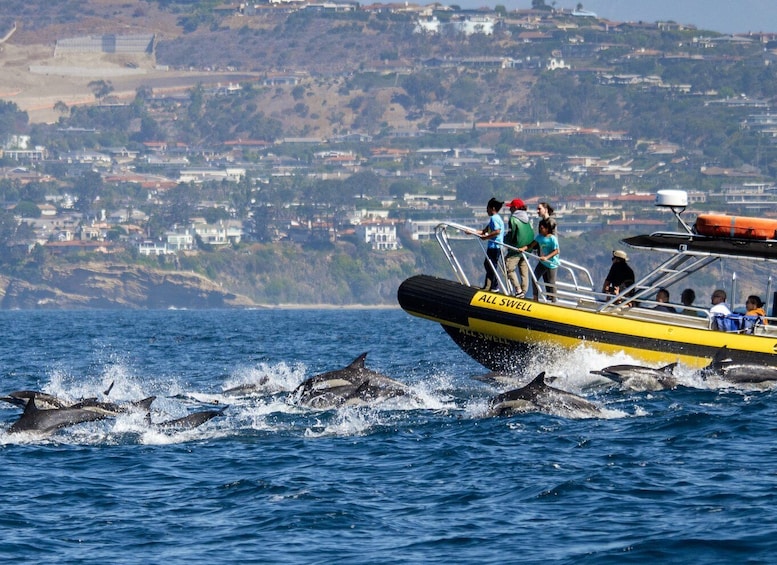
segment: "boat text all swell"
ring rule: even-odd
[[[491,294],[481,294],[478,299],[478,302],[490,304],[496,306],[507,308],[520,311],[531,312],[533,304],[532,302],[519,299]]]

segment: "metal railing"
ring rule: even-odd
[[[581,300],[597,300],[597,296],[602,294],[594,291],[593,280],[588,270],[580,265],[561,259],[557,272],[556,289],[555,293],[551,294],[546,291],[543,281],[539,281],[534,274],[534,268],[539,260],[535,254],[522,252],[510,245],[502,243],[499,244],[502,249],[498,265],[493,265],[486,253],[488,239],[484,240],[479,237],[480,232],[469,227],[450,222],[439,223],[435,230],[435,236],[458,281],[468,286],[472,286],[469,281],[464,269],[452,249],[450,230],[460,233],[464,239],[474,238],[480,245],[484,261],[488,261],[496,275],[500,292],[504,294],[513,294],[519,290],[514,288],[506,275],[506,268],[504,260],[504,251],[512,250],[522,254],[530,264],[529,275],[532,283],[532,287],[537,293],[536,299],[542,301],[548,301],[552,299],[565,302],[577,302]]]
[[[488,261],[496,277],[501,294],[512,295],[518,290],[513,287],[507,275],[504,255],[506,251],[511,250],[521,253],[529,263],[529,276],[532,290],[537,294],[532,298],[544,302],[553,301],[570,306],[580,307],[601,312],[609,312],[631,317],[655,319],[681,325],[697,325],[700,321],[703,326],[712,327],[712,318],[707,308],[670,304],[677,312],[665,312],[654,307],[667,305],[656,301],[653,297],[658,287],[678,283],[697,271],[717,261],[719,257],[703,254],[682,252],[674,254],[665,261],[616,295],[609,294],[595,290],[590,272],[583,266],[561,259],[557,270],[556,289],[554,293],[547,292],[543,281],[537,279],[533,271],[539,260],[537,255],[520,251],[515,247],[503,243],[498,265],[493,265],[486,252],[488,240],[480,239],[480,231],[454,222],[444,222],[436,225],[435,236],[459,283],[472,287],[462,265],[451,246],[451,240],[475,240],[479,243],[484,262]],[[756,333],[777,333],[777,318],[764,317],[764,322],[756,328]]]

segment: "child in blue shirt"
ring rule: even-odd
[[[560,264],[558,239],[555,234],[556,226],[556,221],[552,218],[548,217],[539,221],[539,231],[534,240],[528,245],[519,249],[522,251],[529,251],[535,248],[539,250],[539,260],[534,270],[535,280],[542,278],[545,282],[545,290],[551,302],[556,302],[556,278],[557,270]],[[538,289],[535,282],[533,284],[534,299],[537,300],[539,296]]]

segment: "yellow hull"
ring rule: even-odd
[[[658,365],[679,362],[694,368],[700,368],[709,364],[716,351],[725,346],[747,361],[768,366],[777,366],[777,337],[769,335],[749,335],[716,331],[705,328],[676,325],[659,321],[637,319],[621,312],[603,313],[570,306],[536,302],[478,290],[452,281],[419,275],[403,282],[398,292],[399,304],[409,313],[438,322],[462,349],[478,361],[493,370],[504,370],[521,363],[515,358],[536,347],[548,345],[572,349],[584,344],[607,354],[623,352],[648,364]]]

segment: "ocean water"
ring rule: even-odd
[[[6,561],[80,563],[614,563],[777,563],[777,395],[770,388],[741,389],[705,381],[687,370],[676,390],[645,392],[606,386],[589,372],[611,364],[635,362],[623,356],[603,356],[584,348],[571,352],[552,351],[526,363],[522,381],[542,370],[557,378],[554,385],[585,397],[603,408],[601,418],[577,418],[550,412],[491,418],[487,401],[506,387],[475,379],[487,371],[463,354],[436,324],[393,310],[339,310],[0,312],[2,394],[21,389],[41,390],[71,400],[98,396],[119,402],[155,395],[151,421],[179,417],[203,408],[228,406],[224,414],[191,431],[159,430],[135,414],[69,427],[44,437],[6,432],[22,410],[0,402],[0,553]],[[342,367],[366,350],[368,367],[408,384],[416,395],[367,406],[315,412],[288,403],[290,392],[308,376]],[[254,385],[255,391],[236,395],[224,392],[240,385]]]

